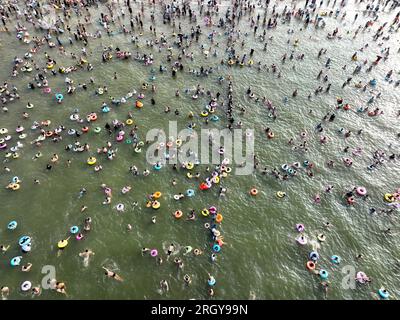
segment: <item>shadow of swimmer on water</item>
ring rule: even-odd
[[[149,164],[153,166],[155,170],[160,170],[164,164],[180,165],[189,170],[193,169],[194,165],[200,164],[205,165],[211,164],[220,165],[231,167],[235,165],[234,170],[230,169],[234,175],[249,175],[253,173],[254,167],[254,129],[234,129],[230,130],[226,128],[221,130],[217,129],[201,129],[197,131],[192,128],[187,128],[183,129],[178,132],[176,121],[169,121],[169,131],[167,136],[164,130],[155,128],[149,130],[146,135],[146,142],[149,146],[146,153],[146,159]]]

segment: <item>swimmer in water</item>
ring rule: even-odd
[[[107,277],[112,278],[118,281],[122,282],[123,280],[124,279],[119,276],[119,275],[112,271],[108,269],[103,266],[102,268],[106,271],[105,274]]]
[[[32,290],[32,295],[35,296],[39,296],[41,294],[41,290],[40,286],[36,286],[38,287],[33,287]]]
[[[192,281],[190,276],[187,274],[184,275],[184,280],[185,284],[189,286],[190,285]]]
[[[84,249],[86,250],[80,253],[79,254],[80,257],[82,257],[84,261],[84,265],[87,266],[88,266],[88,264],[90,257],[95,255],[95,253],[90,249]]]
[[[175,248],[174,244],[172,243],[171,243],[168,248],[167,253],[167,261],[173,252],[174,252]]]
[[[8,287],[7,286],[3,286],[0,288],[1,292],[2,300],[6,300],[9,295],[10,291]]]
[[[153,216],[151,219],[152,223],[155,224],[156,222],[156,216]]]
[[[203,252],[199,249],[196,248],[196,250],[195,248],[193,252],[195,256],[198,256],[202,254]]]
[[[146,247],[142,248],[141,253],[142,251],[142,255],[143,257],[145,253],[148,253],[152,250],[149,248],[144,248]]]
[[[62,282],[57,282],[56,285],[56,291],[63,294],[67,295],[65,288],[65,284]]]
[[[28,272],[30,271],[32,267],[32,263],[28,263],[27,265],[23,265],[21,269],[22,272]]]
[[[168,292],[169,290],[169,286],[167,281],[165,280],[161,280],[160,283],[160,287],[162,291]]]
[[[327,223],[324,223],[324,228],[328,229],[334,226],[329,222],[325,222]]]
[[[321,283],[322,287],[324,291],[325,298],[327,298],[328,291],[330,283],[327,281],[325,281]]]
[[[0,249],[4,255],[5,251],[6,253],[7,251],[10,247],[10,245],[0,245]]]

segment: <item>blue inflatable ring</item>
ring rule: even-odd
[[[312,251],[309,255],[309,258],[314,261],[317,261],[319,259],[319,255],[316,251]]]
[[[19,240],[19,242],[18,242],[20,246],[26,245],[31,243],[31,238],[28,236],[22,236]]]
[[[10,230],[12,230],[16,229],[17,225],[18,225],[16,221],[12,221],[8,224],[7,228]]]
[[[217,281],[213,278],[210,280],[208,280],[208,285],[210,286],[214,286],[216,282]]]
[[[74,234],[78,233],[79,229],[77,226],[72,226],[70,229],[70,233],[73,234]]]
[[[380,289],[379,288],[378,292],[381,298],[386,299],[390,298],[389,297],[389,294],[386,290]]]
[[[213,247],[213,251],[217,253],[220,252],[221,248],[218,244],[214,244]]]
[[[10,260],[11,267],[12,266],[16,266],[20,265],[21,259],[22,258],[18,256],[13,258]]]
[[[324,280],[328,278],[329,273],[325,270],[321,269],[319,273],[319,274],[321,278],[322,279]]]
[[[331,258],[332,263],[339,264],[341,262],[341,258],[339,256],[335,255],[334,254]]]

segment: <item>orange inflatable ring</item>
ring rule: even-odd
[[[174,212],[174,216],[176,219],[180,219],[183,215],[183,212],[180,210],[178,210]]]
[[[256,188],[252,188],[250,191],[250,193],[252,196],[256,196],[258,194],[258,190]]]
[[[153,193],[153,198],[156,199],[160,198],[162,194],[161,192],[157,191],[158,192]]]
[[[312,261],[308,261],[306,265],[307,269],[311,271],[315,269],[316,266],[314,262]]]
[[[92,121],[96,121],[97,119],[97,114],[93,113],[92,113],[89,118],[91,122]]]
[[[53,133],[52,131],[48,131],[45,133],[46,137],[50,137],[54,134]]]
[[[143,103],[139,101],[136,101],[136,107],[138,108],[142,108],[143,107]]]
[[[221,223],[223,219],[223,217],[219,212],[216,216],[215,222],[216,221],[217,223]]]
[[[83,131],[85,133],[89,131],[89,127],[83,127],[82,129],[82,133]]]
[[[268,138],[270,139],[274,138],[274,133],[271,131],[269,131],[268,134]]]

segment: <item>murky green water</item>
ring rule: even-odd
[[[66,75],[77,84],[87,82],[88,90],[77,89],[75,94],[67,95],[63,75],[48,76],[53,93],[62,92],[65,98],[62,104],[55,103],[54,95],[43,94],[40,89],[30,90],[26,86],[34,74],[20,74],[8,82],[18,87],[22,99],[8,106],[9,112],[0,114],[0,127],[8,128],[12,136],[8,146],[14,146],[19,138],[14,129],[21,123],[28,135],[19,151],[20,157],[4,164],[11,172],[1,171],[0,184],[5,187],[13,176],[22,179],[21,189],[14,192],[1,187],[0,243],[12,245],[1,257],[0,284],[10,287],[10,299],[30,299],[31,295],[22,292],[18,287],[27,279],[37,286],[42,280],[41,268],[45,265],[55,265],[58,279],[65,282],[69,299],[203,299],[207,297],[207,272],[213,273],[217,281],[215,291],[217,299],[248,299],[252,291],[258,299],[320,299],[324,297],[318,277],[310,274],[305,267],[311,246],[300,247],[295,241],[295,223],[304,223],[309,238],[315,238],[327,220],[335,227],[326,234],[327,240],[321,245],[319,265],[329,271],[331,286],[328,297],[334,299],[371,299],[370,293],[384,285],[393,296],[399,295],[397,213],[390,216],[369,215],[368,207],[385,208],[382,194],[396,190],[399,168],[396,162],[388,162],[374,171],[367,170],[375,150],[381,149],[390,154],[397,151],[397,108],[399,97],[398,89],[384,80],[386,73],[394,68],[393,78],[397,80],[399,33],[390,33],[390,40],[373,42],[371,37],[384,21],[391,21],[396,13],[382,13],[372,28],[352,39],[354,29],[368,20],[351,0],[345,21],[327,17],[325,29],[308,28],[300,32],[303,25],[293,19],[290,25],[280,23],[276,29],[267,31],[268,49],[264,52],[262,42],[249,35],[245,39],[245,49],[236,48],[241,54],[255,48],[254,60],[268,66],[275,62],[281,72],[281,78],[266,70],[258,72],[256,67],[229,67],[218,64],[225,53],[226,40],[221,29],[203,27],[203,36],[188,50],[196,55],[194,61],[184,59],[185,70],[212,65],[216,72],[205,78],[179,72],[175,79],[170,72],[159,74],[159,64],[168,65],[166,47],[160,51],[146,47],[145,41],[151,39],[148,21],[138,49],[131,43],[129,35],[118,34],[109,38],[102,29],[103,37],[89,41],[89,61],[95,68],[90,72],[83,70]],[[52,129],[61,124],[78,130],[82,126],[68,119],[76,107],[82,117],[91,112],[98,112],[99,118],[92,126],[103,126],[114,119],[125,120],[131,110],[142,141],[150,128],[168,128],[168,121],[178,120],[178,128],[184,128],[189,121],[185,115],[193,111],[198,128],[204,122],[199,115],[207,101],[206,96],[194,101],[184,90],[199,84],[207,90],[218,91],[226,98],[227,84],[218,85],[217,77],[232,75],[235,107],[247,106],[246,115],[239,117],[244,127],[255,129],[255,148],[262,168],[272,169],[286,163],[308,160],[316,165],[313,179],[307,176],[304,169],[300,169],[298,177],[280,182],[270,175],[264,176],[258,171],[249,176],[230,176],[221,182],[228,190],[227,198],[219,198],[217,186],[205,192],[197,191],[200,180],[186,178],[186,170],[173,171],[170,166],[156,172],[146,163],[145,152],[136,155],[129,144],[119,143],[116,160],[110,161],[95,152],[110,139],[104,130],[99,134],[90,131],[80,137],[81,143],[89,143],[91,151],[81,153],[65,152],[64,147],[76,140],[64,132],[61,143],[45,141],[40,149],[29,143],[38,136],[38,131],[30,130],[33,121],[52,120]],[[187,214],[192,207],[198,211],[211,205],[216,205],[224,217],[220,229],[226,241],[216,263],[210,262],[212,240],[203,225],[210,220],[198,214],[195,222],[174,219],[171,214],[179,208]],[[342,90],[341,86],[357,64],[350,56],[367,43],[370,47],[359,54],[359,60],[372,62],[383,48],[391,46],[389,60],[380,63],[369,73],[362,72],[354,76],[352,83],[377,78],[377,87],[363,92],[352,84]],[[121,97],[133,89],[140,91],[142,82],[147,81],[152,67],[156,69],[156,94],[147,91],[142,110],[135,108],[132,98],[103,115],[100,110],[103,101],[109,102],[108,96]],[[141,247],[156,248],[164,254],[170,242],[205,250],[202,256],[183,255],[183,248],[175,256],[182,257],[186,267],[178,271],[172,260],[157,266],[153,258],[141,255]],[[1,82],[10,77],[13,56],[22,56],[30,47],[17,41],[14,33],[1,32]],[[156,62],[151,67],[135,60],[117,60],[101,63],[102,48],[111,45],[130,52],[153,53]],[[349,264],[373,278],[372,285],[343,290],[341,268]],[[314,129],[324,115],[333,108],[338,95],[354,107],[351,111],[337,110],[335,122],[323,124],[330,142],[323,145]],[[81,242],[71,238],[69,246],[57,257],[57,242],[67,237],[71,226],[81,226],[88,215],[94,220],[92,229]],[[9,259],[20,254],[18,240],[23,234],[32,237],[32,252],[23,255],[23,263],[34,263],[29,274],[10,266]],[[308,100],[307,95],[323,82],[315,78],[328,57],[333,60],[328,75],[332,86],[330,94],[323,93]],[[60,55],[56,48],[43,47],[34,57],[39,66],[44,67],[46,50],[61,66],[75,65],[76,60]],[[267,109],[245,95],[249,85],[259,96],[265,96],[277,106],[279,115],[276,121],[270,120]],[[367,201],[359,200],[351,207],[345,205],[343,194],[355,185],[365,186],[370,196]],[[214,29],[218,31],[218,58],[202,56],[200,44],[211,44],[205,36]],[[356,112],[357,107],[365,106],[370,97],[378,92],[383,94],[373,105],[385,111],[379,118]],[[363,148],[362,157],[352,156],[354,163],[350,169],[341,162],[344,146]],[[300,133],[306,129],[309,151],[301,154],[286,142],[293,137],[296,144],[301,142]],[[157,211],[145,207],[146,195],[162,191],[161,208]],[[104,182],[113,189],[112,205],[103,205],[104,195],[99,186]],[[125,279],[122,283],[106,278],[100,266],[111,268]],[[149,177],[133,177],[127,170],[133,163],[142,172],[146,167],[152,171]],[[108,95],[98,96],[93,93],[97,87],[89,84],[89,76],[94,76],[97,85],[108,85]],[[90,247],[96,254],[85,268],[78,253]],[[175,201],[172,196],[189,188],[196,189],[196,197]],[[172,43],[171,28],[163,23],[158,12],[157,34],[165,33]],[[79,55],[82,44],[68,45],[67,34],[60,36],[68,53],[73,52]],[[86,27],[93,32],[99,27],[97,19],[103,6],[91,10],[93,23]],[[97,173],[85,161],[94,154],[104,169]],[[304,61],[280,61],[283,54],[305,54]],[[64,299],[63,295],[44,289],[39,299]],[[343,40],[326,40],[326,34],[340,27]],[[46,166],[54,152],[60,155],[60,161],[49,173]],[[208,127],[223,128],[227,123],[226,117],[219,108],[220,123],[210,123]],[[161,295],[158,290],[161,278],[169,281],[170,291]],[[181,116],[163,113],[166,105],[180,109]],[[267,125],[275,132],[275,138],[269,141],[262,131]],[[342,127],[353,131],[352,137],[346,139],[336,131]],[[241,20],[241,32],[251,31],[247,16]],[[342,258],[341,265],[335,266],[329,260],[334,253]],[[18,220],[18,227],[15,231],[6,230],[10,220]],[[192,285],[188,288],[182,279],[185,273],[192,276]],[[126,211],[119,214],[115,208],[116,203],[125,203]],[[132,185],[132,191],[124,196],[120,191],[124,185]],[[255,185],[260,191],[257,197],[251,197],[248,192]],[[275,194],[279,189],[287,192],[287,198],[278,199]],[[39,149],[44,154],[37,162],[30,160]],[[330,184],[335,186],[333,194],[325,194],[323,189]],[[313,195],[321,193],[321,204],[314,204]],[[361,14],[357,23],[351,23],[355,10]],[[329,51],[319,59],[315,58],[322,47]],[[329,158],[337,164],[330,170],[325,163]],[[79,189],[87,188],[87,194],[78,200]],[[356,262],[354,256],[363,253],[364,261]],[[386,235],[381,231],[391,227],[394,235]],[[24,121],[21,116],[23,111],[29,112],[30,118]],[[182,24],[183,31],[190,28],[187,18]],[[29,111],[25,107],[29,100],[35,107]],[[292,91],[299,88],[299,95],[292,99]],[[207,178],[204,165],[197,169]],[[157,224],[150,223],[153,215],[157,215]],[[89,206],[84,213],[79,212],[82,205]],[[175,97],[175,89],[181,90],[181,97]],[[155,107],[150,104],[151,96],[157,101]],[[294,36],[287,33],[289,28],[296,30]],[[299,46],[293,47],[294,39],[299,39]],[[70,167],[65,166],[68,158],[73,162]],[[173,178],[178,179],[175,187],[170,183]],[[33,179],[40,179],[41,185],[35,185]],[[146,22],[151,11],[146,7]],[[118,73],[118,80],[113,80],[114,71]],[[287,103],[282,102],[285,96],[290,97]],[[134,227],[127,232],[127,223]],[[179,50],[173,48],[175,59]],[[363,135],[355,134],[363,128]]]

